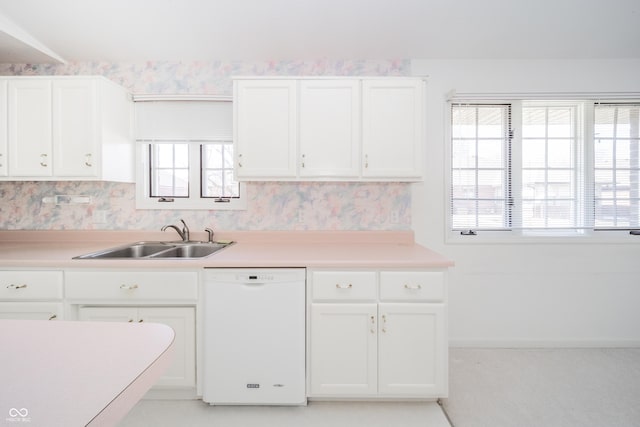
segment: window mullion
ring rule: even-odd
[[[189,180],[189,197],[193,199],[199,199],[202,193],[201,188],[201,175],[200,144],[191,140],[189,143],[189,174],[188,172]]]

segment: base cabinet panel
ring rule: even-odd
[[[174,355],[173,362],[156,384],[154,388],[169,387],[195,387],[195,311],[193,307],[116,307],[94,306],[81,306],[78,310],[78,319],[82,321],[107,321],[136,323],[145,322],[151,322],[164,324],[173,328],[175,332]]]

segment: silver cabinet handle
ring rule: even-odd
[[[417,290],[421,289],[421,285],[420,284],[416,285],[412,285],[406,284],[404,286],[405,289],[412,290]]]
[[[352,288],[352,284],[349,284],[345,286],[346,285],[336,284],[336,288],[341,289],[350,289]]]
[[[27,288],[27,284],[15,285],[17,284],[11,284],[7,286],[7,289],[23,289]]]
[[[381,329],[383,333],[385,333],[387,332],[386,328],[386,324],[387,320],[386,315],[383,314],[382,317],[382,329]]]
[[[44,154],[44,153],[40,155],[41,159],[40,164],[42,167],[46,167],[48,166],[47,161],[47,154]]]
[[[371,315],[373,316],[370,316],[371,323],[371,327],[370,332],[373,334],[375,334],[375,316]]]
[[[92,161],[92,155],[91,153],[87,153],[86,155],[85,164],[86,166],[91,167],[93,166]]]
[[[365,154],[365,166],[364,164],[365,169],[368,168],[369,165],[368,154]]]
[[[242,154],[238,154],[238,167],[243,167],[242,162]]]
[[[54,320],[58,317],[56,316],[58,315],[54,314],[52,315],[47,319],[50,320]]]
[[[305,154],[302,154],[301,167],[304,168],[305,168]]]
[[[138,286],[137,284],[129,285],[125,284],[121,284],[123,285],[120,285],[120,289],[127,290],[133,290],[138,288]]]

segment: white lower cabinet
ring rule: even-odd
[[[63,317],[62,289],[63,271],[14,270],[1,270],[0,275],[0,319],[57,320]]]
[[[319,271],[309,271],[310,307],[308,344],[309,354],[309,397],[325,398],[438,398],[447,396],[447,362],[446,311],[444,288],[444,272],[419,271],[403,272]]]
[[[166,324],[175,330],[174,354],[172,364],[151,390],[157,392],[176,392],[180,396],[191,396],[187,390],[192,390],[195,397],[196,377],[196,309],[198,298],[198,272],[181,270],[72,270],[66,271],[65,280],[65,300],[69,307],[70,317],[82,321],[115,321],[135,323],[144,322],[152,322]],[[169,393],[168,397],[174,396]]]
[[[446,362],[443,358],[448,351],[443,347],[444,325],[444,304],[406,304],[402,303],[392,304],[381,303],[378,308],[380,327],[378,354],[378,391],[382,394],[394,395],[439,396],[446,381],[445,370],[441,368]]]
[[[311,395],[351,394],[362,395],[375,395],[377,391],[377,338],[376,327],[377,309],[376,304],[311,304],[311,368]]]
[[[195,310],[191,307],[115,307],[93,306],[81,306],[78,310],[78,320],[91,321],[140,322],[150,322],[168,325],[175,331],[174,354],[173,362],[157,383],[155,387],[195,387]]]

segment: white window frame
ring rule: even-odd
[[[522,102],[546,101],[548,105],[556,102],[575,103],[581,111],[576,120],[577,133],[576,137],[580,139],[576,148],[576,174],[582,174],[582,179],[576,175],[577,206],[582,228],[573,230],[567,229],[556,229],[529,230],[517,227],[511,229],[495,231],[487,230],[479,230],[473,235],[463,235],[460,230],[453,230],[451,196],[452,174],[452,135],[451,116],[452,104],[465,104],[464,98],[447,101],[445,111],[445,183],[446,189],[444,202],[446,226],[444,239],[448,243],[481,244],[494,243],[538,243],[561,242],[574,243],[581,241],[600,243],[639,243],[640,236],[631,235],[628,229],[610,230],[594,230],[594,218],[587,213],[593,202],[593,191],[591,187],[594,177],[594,160],[593,155],[594,133],[594,106],[599,103],[638,103],[637,98],[609,99],[600,99],[589,97],[561,97],[553,99],[519,96],[503,97],[474,97],[466,102],[470,104],[511,104],[512,108],[511,115],[513,135],[511,166],[513,173],[511,179],[513,199],[517,201],[512,214],[515,222],[520,221],[520,213],[522,158],[521,146],[522,134]],[[577,187],[582,182],[582,188]]]
[[[207,143],[228,142],[228,139],[215,139],[195,141],[170,139],[170,140],[138,141],[136,149],[136,209],[201,210],[247,210],[246,185],[243,181],[239,183],[240,198],[224,198],[218,199],[201,197],[201,169],[200,146]],[[150,192],[150,182],[149,145],[155,143],[189,143],[189,184],[190,192],[189,197],[151,197]],[[169,201],[161,201],[163,199]]]

